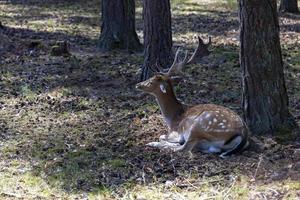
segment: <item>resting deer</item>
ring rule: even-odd
[[[211,38],[206,45],[200,37],[198,37],[199,43],[197,48],[189,60],[186,51],[185,57],[182,62],[177,62],[180,49],[178,49],[175,55],[174,62],[167,72],[163,72],[162,69],[151,78],[136,85],[137,89],[155,96],[165,121],[167,124],[170,131],[168,136],[164,135],[160,136],[160,142],[152,142],[147,145],[163,149],[166,148],[175,151],[187,151],[191,153],[193,151],[200,151],[206,153],[219,153],[221,157],[223,157],[239,151],[247,147],[249,143],[248,141],[248,137],[250,133],[244,121],[233,111],[225,107],[213,104],[203,104],[192,106],[183,104],[176,99],[172,85],[172,78],[180,73],[183,67],[195,62],[196,60],[205,56],[209,55],[208,47],[211,42]]]

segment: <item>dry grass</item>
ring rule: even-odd
[[[141,55],[129,55],[115,52],[104,54],[97,51],[96,44],[99,33],[99,22],[100,3],[96,1],[72,1],[54,0],[46,1],[0,1],[0,20],[6,28],[0,30],[0,112],[0,199],[247,199],[300,199],[300,173],[299,169],[300,153],[300,142],[295,139],[295,135],[282,132],[281,136],[252,138],[254,146],[242,154],[223,159],[213,155],[197,154],[193,160],[188,160],[184,154],[163,152],[144,147],[146,143],[155,140],[167,131],[153,97],[143,95],[134,90],[138,72],[143,59]],[[240,104],[240,88],[238,56],[238,21],[234,1],[191,1],[172,1],[173,25],[175,46],[184,45],[191,50],[196,40],[195,36],[199,34],[205,38],[210,34],[213,38],[212,55],[199,64],[186,69],[186,81],[175,87],[178,97],[192,104],[210,102],[224,105],[241,113]],[[300,122],[300,92],[299,15],[282,15],[280,19],[282,43],[287,85],[290,98],[290,109]],[[59,40],[66,40],[70,43],[72,56],[68,57],[50,57],[51,47]],[[142,31],[141,8],[138,6],[137,27],[140,36]]]

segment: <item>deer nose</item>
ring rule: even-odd
[[[137,83],[135,87],[137,89],[141,89],[142,85],[142,83]]]

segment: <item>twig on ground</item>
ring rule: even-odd
[[[146,184],[146,180],[145,175],[146,174],[144,169],[145,167],[145,165],[143,165],[142,172],[142,179],[144,184]]]
[[[228,199],[226,198],[230,195],[229,194],[234,186],[237,180],[237,177],[233,177],[233,181],[231,185],[224,195],[223,196],[224,199]],[[222,193],[225,191],[221,192]]]
[[[257,177],[258,170],[260,167],[261,163],[263,159],[263,155],[262,153],[259,157],[259,159],[256,170],[255,169],[255,173],[252,180],[255,181],[256,179],[256,175]]]

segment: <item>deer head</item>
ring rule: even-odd
[[[186,50],[184,58],[182,61],[177,61],[179,60],[180,48],[177,49],[173,63],[169,69],[165,70],[158,66],[150,68],[155,74],[155,75],[147,80],[137,84],[136,87],[138,89],[156,96],[157,94],[162,93],[167,94],[171,92],[172,92],[172,85],[171,80],[175,77],[182,74],[182,69],[187,65],[195,63],[200,59],[203,57],[207,56],[211,53],[208,49],[211,43],[211,38],[209,38],[209,42],[205,44],[202,39],[198,36],[198,45],[196,49],[190,58],[188,60],[188,54]]]

